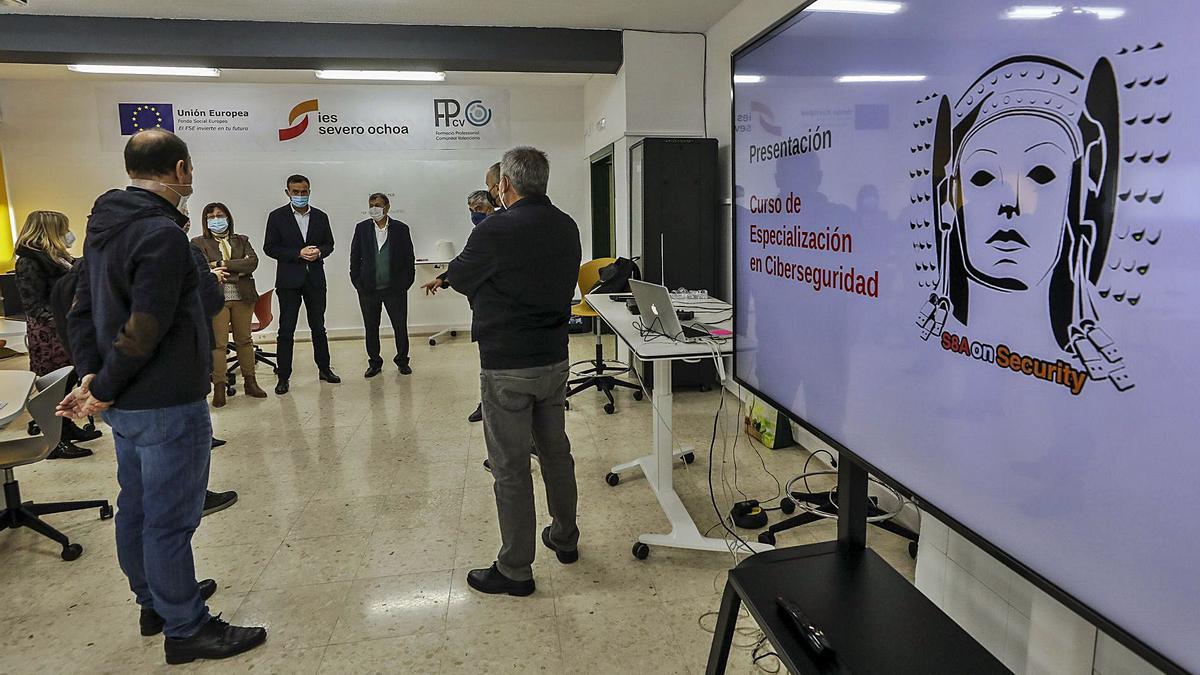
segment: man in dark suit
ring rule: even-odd
[[[409,364],[409,342],[407,328],[407,293],[415,278],[415,256],[409,228],[404,222],[389,218],[390,200],[382,192],[369,196],[369,218],[356,225],[351,247],[350,262],[350,279],[357,290],[365,327],[368,364],[364,377],[371,378],[381,373],[382,363],[379,330],[382,309],[386,308],[394,333],[397,351],[394,361],[403,375],[413,373]]]
[[[301,304],[305,306],[320,380],[335,384],[342,380],[330,368],[330,356],[324,320],[327,287],[323,261],[334,250],[334,239],[327,214],[309,205],[310,181],[303,175],[292,175],[287,180],[285,192],[290,203],[273,211],[268,216],[263,251],[277,261],[276,290],[280,306],[280,326],[277,340],[278,362],[278,381],[275,391],[276,395],[287,395],[292,371],[294,334]]]

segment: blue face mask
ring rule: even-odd
[[[227,232],[229,226],[227,218],[214,217],[216,218],[209,218],[207,222],[208,228],[211,233],[219,235]]]
[[[474,226],[477,226],[487,218],[487,214],[471,211],[471,220]]]
[[[291,204],[294,208],[301,209],[306,208],[309,203],[309,196],[291,196],[290,200]]]

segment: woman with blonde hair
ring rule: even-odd
[[[51,296],[51,292],[56,282],[70,270],[75,261],[69,250],[75,240],[66,215],[53,211],[33,211],[25,220],[16,243],[17,260],[15,264],[16,284],[26,314],[30,368],[38,377],[73,364],[69,352],[60,338],[56,326]],[[92,455],[92,450],[76,446],[74,442],[85,442],[101,436],[99,431],[86,432],[65,418],[62,440],[49,456],[50,459],[74,459]]]
[[[256,382],[254,349],[250,330],[253,312],[258,296],[253,277],[258,264],[257,255],[247,236],[234,233],[232,214],[224,204],[215,202],[205,206],[201,215],[202,234],[192,240],[192,244],[204,254],[210,269],[223,270],[226,276],[222,286],[225,304],[213,320],[214,345],[213,358],[213,407],[223,407],[226,402],[227,371],[224,366],[227,343],[231,329],[246,394],[257,399],[268,396]]]

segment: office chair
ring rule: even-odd
[[[582,299],[580,303],[572,306],[572,315],[591,318],[595,340],[595,359],[572,363],[570,367],[585,363],[591,364],[590,368],[574,373],[580,377],[568,381],[567,400],[581,392],[595,387],[606,396],[607,400],[603,408],[606,414],[613,414],[615,410],[615,402],[612,392],[615,388],[623,387],[634,390],[634,399],[641,401],[644,396],[641,385],[616,379],[616,376],[631,372],[630,366],[618,361],[604,360],[601,327],[599,314]],[[611,257],[592,260],[581,266],[578,279],[578,284],[582,298],[596,286],[600,278],[600,270],[617,260]],[[569,400],[566,405],[569,410],[570,406]]]
[[[14,475],[13,468],[42,461],[59,442],[63,424],[55,415],[56,406],[65,396],[71,367],[67,366],[40,378],[35,383],[39,391],[27,400],[27,409],[43,431],[42,436],[21,438],[0,442],[0,471],[3,475],[5,503],[4,509],[0,514],[0,529],[27,527],[62,545],[61,558],[66,561],[77,560],[84,550],[80,544],[72,544],[68,537],[42,520],[39,516],[93,508],[98,508],[101,520],[113,518],[113,508],[107,500],[99,500],[55,503],[22,503],[18,482]]]
[[[254,306],[255,319],[251,324],[251,334],[263,331],[270,325],[273,320],[272,307],[273,289],[270,289],[260,295]],[[236,394],[236,380],[239,368],[236,353],[236,345],[232,342],[227,342],[227,354],[232,353],[227,359],[227,378],[226,393],[228,397]],[[264,351],[259,345],[254,344],[254,354],[256,363],[262,363],[270,366],[273,373],[277,372],[277,365],[273,359],[278,355],[276,353]]]

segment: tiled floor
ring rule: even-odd
[[[481,428],[465,421],[478,399],[476,348],[462,338],[433,348],[414,340],[413,377],[401,377],[393,368],[367,382],[361,341],[334,342],[333,357],[343,385],[318,384],[306,344],[299,347],[290,396],[253,400],[239,394],[213,416],[216,433],[229,443],[213,453],[210,487],[240,492],[238,505],[204,520],[194,539],[198,576],[216,578],[221,588],[209,606],[234,622],[269,626],[268,645],[235,660],[182,667],[172,672],[389,673],[699,673],[704,669],[714,617],[701,616],[716,609],[730,555],[656,548],[644,562],[630,555],[636,534],[664,530],[665,521],[644,480],[630,475],[615,488],[602,480],[611,465],[648,452],[652,407],[622,392],[616,415],[606,416],[595,391],[576,398],[567,418],[579,479],[582,560],[564,567],[541,549],[534,569],[539,590],[528,599],[480,596],[464,584],[467,569],[490,564],[500,544]],[[87,550],[78,562],[62,562],[58,547],[27,530],[0,532],[0,673],[122,673],[164,670],[161,638],[140,638],[135,607],[116,561],[112,525],[90,511],[49,517]],[[25,499],[39,501],[116,497],[115,463],[108,433],[88,459],[40,463],[17,471]],[[675,428],[680,442],[698,446],[696,463],[676,470],[676,487],[701,528],[718,522],[708,498],[707,450],[720,393],[682,392],[675,396]],[[738,485],[750,496],[773,499],[777,490],[744,437],[738,442]],[[900,539],[872,531],[872,545],[911,579],[913,566]],[[782,480],[800,470],[805,452],[759,450],[767,467]],[[780,535],[780,546],[833,538],[833,524],[816,524]],[[730,672],[753,673],[748,649],[735,650]],[[590,336],[572,343],[576,358],[588,357]],[[0,363],[1,368],[25,368],[23,356]],[[537,497],[541,523],[549,522],[540,488]],[[735,420],[733,397],[725,399],[726,419]],[[22,418],[2,434],[24,433]],[[726,454],[726,473],[732,480],[733,458]]]

